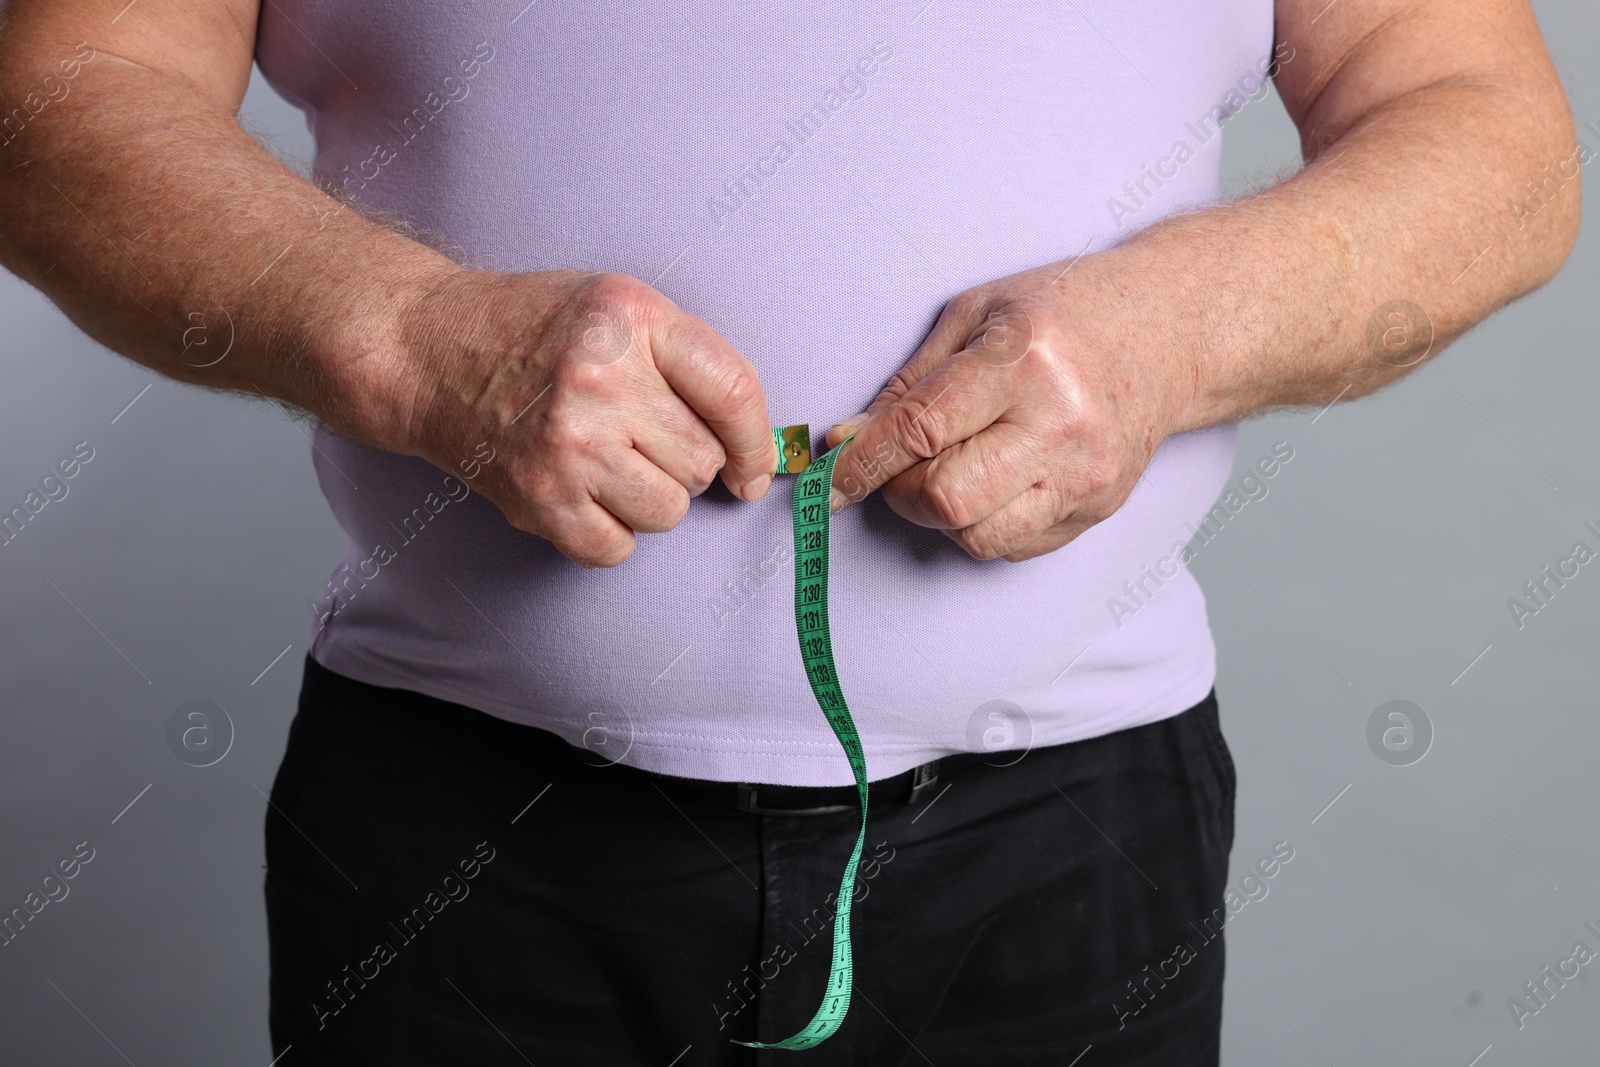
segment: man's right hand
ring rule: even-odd
[[[755,368],[711,328],[649,285],[624,275],[570,271],[507,273],[464,269],[427,245],[351,210],[276,160],[239,127],[237,116],[250,76],[261,0],[11,0],[0,3],[0,99],[70,87],[18,136],[0,139],[0,263],[42,290],[92,337],[158,372],[199,386],[275,398],[309,411],[339,432],[378,448],[419,456],[454,474],[488,441],[497,456],[473,482],[512,521],[585,566],[616,566],[633,552],[636,534],[670,530],[718,474],[744,500],[763,496],[778,460]],[[222,358],[188,361],[192,339],[225,320],[230,341]]]
[[[711,327],[644,282],[622,274],[557,271],[516,274],[449,268],[400,311],[393,333],[398,349],[385,370],[403,432],[391,446],[452,471],[486,440],[497,454],[474,487],[498,505],[514,526],[544,538],[583,566],[616,566],[633,553],[636,534],[672,530],[719,473],[733,494],[750,501],[765,495],[778,462],[764,395],[755,367]]]

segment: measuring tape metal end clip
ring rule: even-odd
[[[774,427],[772,432],[779,457],[778,467],[773,476],[785,474],[798,474],[810,467],[812,454],[809,428],[808,424],[797,424],[789,426]]]

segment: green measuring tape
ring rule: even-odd
[[[849,437],[812,464],[808,426],[775,427],[774,440],[780,454],[779,473],[799,473],[793,497],[793,524],[795,548],[795,613],[800,650],[810,687],[851,764],[861,804],[861,828],[840,883],[834,920],[832,962],[823,1000],[810,1022],[796,1034],[777,1043],[735,1042],[752,1048],[798,1050],[813,1048],[835,1033],[848,1012],[852,992],[851,907],[854,885],[864,845],[868,805],[868,781],[862,743],[841,689],[833,657],[827,604],[830,516],[829,501],[834,463]]]

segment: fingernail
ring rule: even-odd
[[[862,414],[836,424],[828,431],[828,436],[831,440],[836,437],[841,440],[849,436],[868,420],[870,416]]]
[[[847,501],[847,497],[836,489],[830,489],[830,512],[836,512],[846,505]]]
[[[753,502],[762,498],[771,486],[773,476],[764,474],[746,483],[742,490],[742,495],[745,500]]]

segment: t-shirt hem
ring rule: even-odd
[[[850,785],[854,780],[842,750],[835,740],[796,739],[777,750],[769,738],[757,744],[720,735],[714,738],[634,730],[621,764],[654,773],[702,780],[800,786]],[[1082,718],[1035,737],[1024,751],[1072,743],[1162,721],[1194,707],[1212,691],[1215,679],[1215,663],[1201,663],[1169,686],[1130,709],[1126,704],[1086,720]],[[558,735],[571,744],[579,743],[551,724],[531,720],[524,709],[507,706],[478,694],[458,692],[451,687],[409,678],[398,681],[380,665],[371,664],[348,648],[317,643],[310,651],[312,658],[327,669],[367,684],[415,692]],[[892,777],[921,764],[970,750],[925,742],[863,741],[871,780]],[[994,750],[997,757],[1014,750]]]

